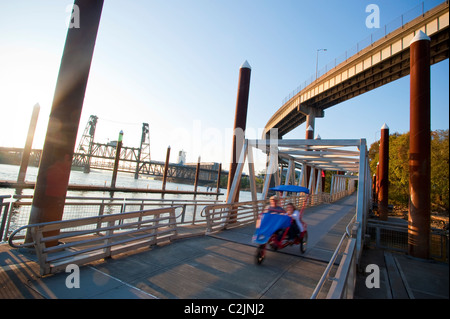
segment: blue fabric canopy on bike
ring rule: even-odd
[[[305,187],[293,185],[278,185],[280,186],[270,188],[270,190],[284,192],[303,192],[307,194],[309,194],[309,189]]]
[[[284,215],[268,213],[262,213],[260,223],[257,228],[253,237],[253,242],[260,244],[265,244],[270,238],[273,233],[280,229],[283,229],[290,226],[291,222],[291,217]]]

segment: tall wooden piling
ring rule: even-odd
[[[380,220],[387,221],[388,217],[388,198],[389,176],[389,128],[385,123],[381,129],[381,134],[379,150],[379,170],[380,174],[379,181],[378,204],[378,208],[379,216]]]
[[[35,188],[29,222],[30,224],[62,220],[64,206],[70,174],[71,164],[74,151],[80,118],[92,59],[103,6],[103,0],[74,0],[74,12],[79,13],[77,23],[71,23],[68,30],[56,86],[45,140]],[[32,242],[31,234],[27,233],[26,242]],[[49,242],[46,246],[54,246],[58,242]],[[60,231],[54,231],[55,236]]]
[[[161,197],[164,198],[166,186],[168,170],[169,166],[169,162],[170,156],[171,147],[169,146],[168,146],[166,154],[165,164],[163,174],[162,186],[162,190]]]
[[[194,185],[194,193],[198,192],[197,191],[199,180],[200,169],[201,159],[199,155],[197,165],[196,164],[196,169]],[[194,194],[194,200],[195,198],[196,194],[195,196]]]
[[[219,166],[217,174],[217,184],[216,189],[217,187],[216,194],[217,192],[216,199],[217,200],[218,200],[220,189],[220,183],[222,167],[222,163],[219,163]]]
[[[116,151],[114,164],[112,178],[111,183],[111,187],[113,190],[116,186],[116,183],[117,175],[120,159],[120,155],[122,147],[123,135],[123,131],[121,130],[119,134],[119,137],[116,146]]]
[[[232,150],[232,155],[229,174],[228,176],[227,197],[227,202],[229,196],[234,177],[240,156],[241,149],[244,144],[247,115],[249,92],[250,84],[251,68],[248,62],[246,61],[240,66],[238,88],[233,135]],[[234,201],[239,201],[239,185]]]
[[[305,139],[313,139],[314,137],[314,127],[313,129],[314,121],[314,115],[309,115],[311,116],[307,116],[307,127],[305,137]],[[307,165],[306,166],[305,174],[306,176],[306,182],[305,187],[308,187],[311,178],[311,174],[314,174],[314,170],[311,166]],[[311,149],[307,148],[308,151]]]

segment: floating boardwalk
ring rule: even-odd
[[[69,299],[74,298],[97,299],[109,298],[134,299],[139,298],[185,299],[210,298],[227,299],[231,298],[274,299],[296,298],[309,299],[322,275],[347,225],[355,214],[356,195],[351,195],[331,204],[323,204],[305,209],[304,219],[308,224],[309,239],[307,251],[302,255],[296,245],[277,252],[269,251],[262,265],[256,265],[254,259],[255,247],[251,240],[254,230],[254,224],[223,231],[209,235],[203,233],[191,234],[190,238],[178,239],[169,244],[154,247],[91,263],[80,267],[80,288],[66,288],[66,280],[69,274],[62,272],[53,275],[41,277],[35,255],[20,249],[13,249],[6,244],[0,245],[0,262],[2,267],[0,271],[0,298],[23,298],[30,299],[53,298]],[[448,264],[410,258],[402,254],[386,253],[380,250],[364,249],[361,266],[376,262],[381,267],[381,288],[369,289],[365,287],[366,274],[358,274],[354,298],[448,298]],[[318,298],[325,298],[332,281],[327,281]],[[189,230],[180,231],[187,235]],[[384,254],[391,257],[385,259]]]
[[[254,259],[255,247],[251,240],[255,228],[254,224],[208,235],[198,235],[194,237],[176,240],[169,244],[126,254],[80,267],[81,289],[68,289],[65,284],[68,273],[63,272],[40,278],[38,264],[32,259],[36,256],[13,249],[6,245],[1,245],[2,279],[2,298],[171,298],[309,298],[317,282],[320,278],[346,226],[355,213],[355,195],[334,204],[325,204],[310,208],[304,212],[310,234],[309,250],[302,256],[297,246],[289,247],[279,252],[268,251],[267,257],[262,265],[256,265]]]

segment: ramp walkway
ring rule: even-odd
[[[350,196],[332,204],[319,205],[305,210],[304,220],[308,223],[309,241],[306,253],[302,255],[297,246],[288,247],[278,252],[268,251],[266,258],[262,265],[257,265],[254,260],[255,246],[251,240],[254,230],[254,225],[226,230],[212,235],[193,237],[174,241],[170,244],[156,247],[135,253],[128,253],[102,261],[94,262],[80,268],[80,288],[67,288],[66,283],[69,273],[62,272],[40,278],[38,265],[33,261],[37,258],[29,253],[2,245],[0,253],[2,287],[0,297],[5,298],[56,298],[61,299],[84,298],[88,299],[117,298],[125,299],[146,298],[178,299],[191,298],[253,298],[310,298],[329,261],[348,223],[355,213],[356,196]]]
[[[248,299],[309,299],[322,275],[348,223],[355,214],[356,196],[352,195],[331,204],[324,204],[306,209],[304,218],[308,225],[309,238],[307,251],[302,255],[296,245],[277,252],[269,250],[262,265],[256,265],[254,259],[255,247],[251,240],[254,230],[254,224],[209,235],[192,237],[176,240],[169,244],[124,254],[80,267],[80,288],[67,288],[70,273],[62,272],[52,275],[41,277],[35,255],[27,251],[12,248],[7,245],[0,245],[0,299],[49,299]],[[448,299],[448,264],[414,259],[404,255],[378,250],[364,249],[361,262],[362,271],[357,275],[354,299],[406,299],[419,298]],[[370,262],[379,265],[381,272],[381,286],[377,289],[369,289],[364,285],[367,275],[363,271]],[[331,284],[327,281],[318,298],[325,298],[327,289]]]

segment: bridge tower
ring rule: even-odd
[[[77,166],[83,166],[83,173],[90,173],[90,163],[92,155],[92,151],[94,140],[94,138],[98,117],[94,115],[91,115],[87,123],[85,128],[81,139],[77,149],[77,153],[84,155],[74,157],[74,161],[75,159],[78,161]]]
[[[138,153],[135,174],[134,178],[138,180],[139,172],[144,171],[149,171],[149,166],[151,158],[150,155],[150,145],[149,124],[147,123],[143,123],[142,126],[142,130],[140,146]]]

